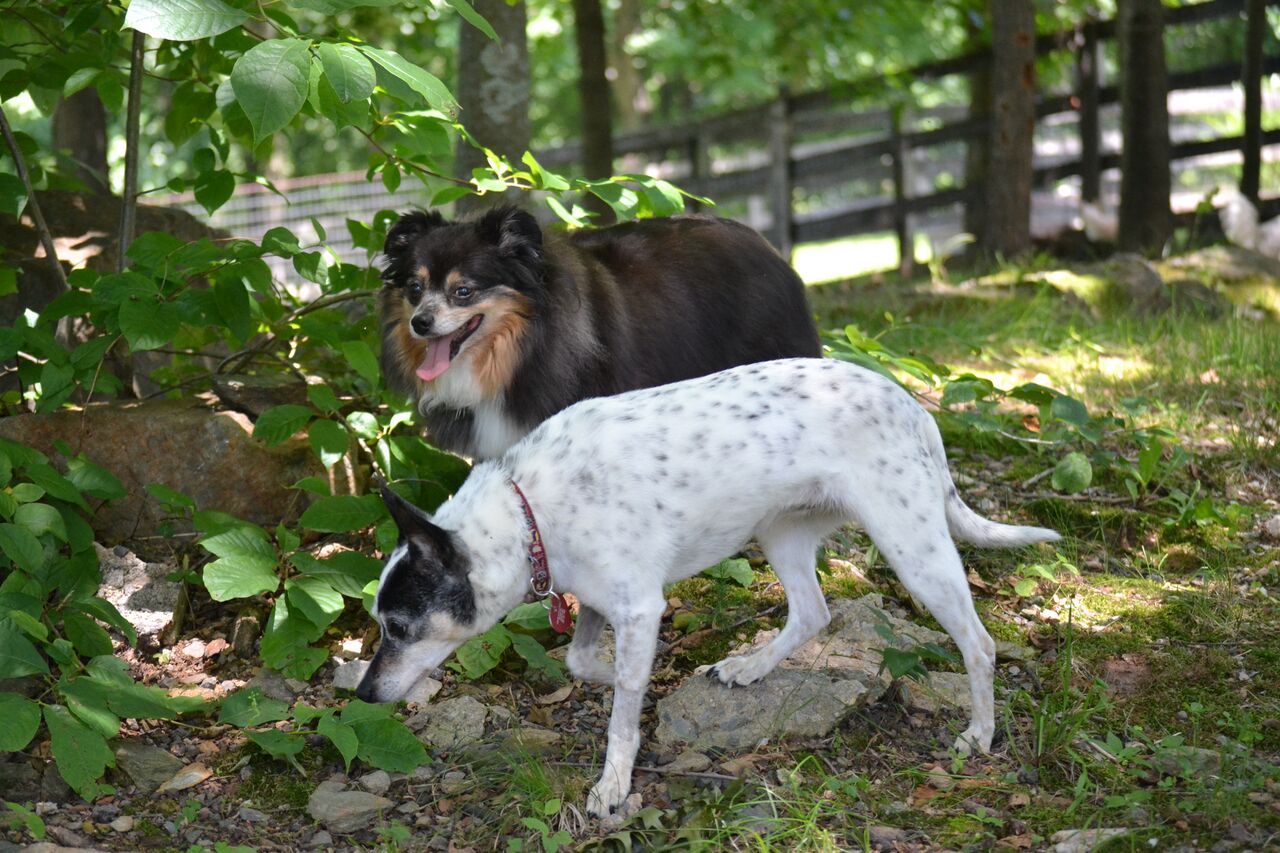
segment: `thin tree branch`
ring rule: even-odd
[[[135,30],[133,37],[129,97],[126,130],[125,180],[123,192],[123,203],[120,225],[117,271],[123,272],[126,265],[126,253],[132,240],[136,222],[138,186],[139,132],[142,81],[144,70],[144,47],[145,35]]]
[[[24,187],[27,197],[27,204],[46,255],[52,267],[55,276],[63,291],[68,290],[68,282],[58,259],[52,235],[44,218],[39,204],[20,148],[2,106],[0,106],[0,128],[14,161],[17,174]]]

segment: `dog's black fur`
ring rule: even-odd
[[[466,221],[448,222],[436,212],[407,213],[390,229],[385,246],[382,367],[389,385],[418,399],[431,437],[439,447],[478,456],[474,408],[433,398],[433,385],[414,374],[424,355],[427,340],[409,327],[427,292],[456,317],[471,310],[484,315],[470,361],[486,398],[500,398],[503,413],[523,434],[572,402],[704,375],[741,364],[794,356],[817,357],[822,353],[800,278],[761,236],[742,224],[707,216],[684,216],[627,223],[604,229],[545,235],[529,212],[503,206]],[[419,317],[419,327],[429,329],[434,317]]]

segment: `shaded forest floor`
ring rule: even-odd
[[[912,711],[894,690],[823,739],[763,744],[748,754],[708,752],[709,767],[677,770],[655,742],[652,703],[646,711],[635,784],[642,808],[607,826],[585,820],[581,809],[602,759],[610,690],[579,684],[529,684],[513,658],[475,684],[446,675],[439,700],[463,695],[555,734],[535,744],[497,733],[462,748],[433,750],[434,763],[409,776],[369,782],[397,804],[370,828],[350,835],[329,833],[306,815],[307,799],[320,781],[343,774],[341,758],[318,740],[298,757],[301,772],[255,751],[223,726],[151,733],[179,756],[203,759],[214,779],[175,796],[127,798],[45,814],[46,821],[101,849],[188,849],[233,844],[263,849],[616,850],[1093,849],[1117,829],[1105,849],[1262,850],[1280,841],[1280,404],[1280,337],[1274,280],[1219,317],[1179,309],[1150,317],[1097,311],[1050,283],[1056,264],[977,281],[909,286],[869,279],[814,288],[811,298],[824,329],[852,323],[901,352],[916,351],[1005,387],[1032,381],[1067,391],[1096,411],[1115,410],[1138,426],[1169,430],[1155,483],[1136,498],[1105,474],[1082,494],[1058,495],[1043,474],[1058,461],[1049,449],[943,423],[960,490],[974,507],[1001,520],[1050,525],[1066,536],[1059,548],[964,552],[980,613],[992,634],[1026,652],[997,666],[997,737],[991,754],[963,760],[946,748],[965,723],[962,713]],[[701,576],[676,586],[662,640],[679,646],[656,661],[655,698],[679,685],[692,671],[779,620],[781,597],[766,567],[748,589]],[[910,613],[911,601],[859,533],[847,530],[829,541],[819,559],[823,585],[831,597],[877,592]],[[313,704],[336,701],[331,686],[316,683],[302,697]],[[243,667],[199,674],[229,680],[255,675]],[[221,616],[198,611],[194,624],[207,631]],[[358,637],[368,620],[353,617],[342,626]],[[121,814],[131,817],[128,835],[109,827]],[[1189,272],[1213,286],[1213,271]],[[1064,830],[1095,832],[1068,840]]]

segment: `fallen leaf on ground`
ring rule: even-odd
[[[561,702],[568,698],[572,692],[573,688],[573,684],[567,684],[549,694],[535,698],[536,703],[542,705],[556,704]]]
[[[158,787],[155,793],[184,790],[195,786],[212,776],[212,771],[202,763],[194,763],[182,769],[171,778]]]

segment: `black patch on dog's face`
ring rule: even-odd
[[[428,623],[431,612],[443,612],[458,625],[469,625],[475,620],[476,608],[475,593],[469,581],[466,558],[456,546],[450,533],[432,523],[428,517],[384,485],[381,493],[400,532],[398,551],[405,549],[403,554],[389,570],[377,594],[377,610],[389,640],[396,644],[422,639],[417,635]]]

